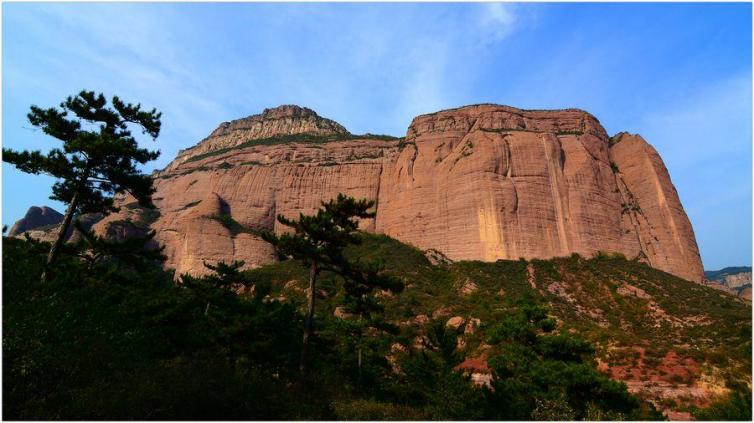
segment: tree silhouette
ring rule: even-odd
[[[336,199],[323,203],[316,215],[308,216],[301,214],[298,220],[290,220],[281,215],[277,218],[280,223],[294,230],[289,233],[285,233],[279,236],[269,232],[262,233],[262,238],[273,245],[280,254],[303,262],[309,269],[308,303],[304,326],[303,343],[300,361],[300,369],[303,374],[306,370],[308,346],[313,333],[313,326],[317,276],[322,271],[330,271],[343,275],[346,269],[350,268],[343,252],[348,245],[359,244],[361,240],[357,233],[358,223],[357,218],[372,218],[376,213],[367,211],[374,205],[374,201],[359,200],[339,194]]]
[[[395,293],[403,291],[403,283],[397,278],[383,272],[384,265],[377,261],[364,263],[357,261],[353,263],[346,261],[340,273],[344,280],[344,299],[345,311],[358,316],[354,334],[357,338],[357,354],[358,380],[361,384],[363,337],[364,328],[375,327],[386,328],[384,322],[372,316],[376,313],[381,313],[384,309],[375,297],[374,291],[378,289]]]
[[[43,282],[48,279],[50,269],[56,260],[74,214],[80,213],[117,211],[113,201],[113,195],[127,192],[137,199],[141,206],[152,208],[151,195],[154,191],[151,178],[141,173],[135,166],[156,159],[160,152],[139,148],[128,126],[135,125],[154,140],[159,136],[161,114],[154,109],[142,112],[141,106],[123,102],[116,95],[111,99],[112,107],[108,107],[104,95],[82,90],[78,95],[69,97],[56,108],[43,109],[33,105],[27,116],[31,124],[63,143],[62,148],[53,148],[46,155],[39,151],[19,151],[3,148],[3,159],[25,173],[49,175],[59,180],[53,185],[51,198],[68,204],[66,212],[48,256],[42,278]]]

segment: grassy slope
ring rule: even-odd
[[[414,316],[423,315],[445,319],[456,315],[481,319],[480,331],[465,337],[467,358],[479,355],[478,347],[484,344],[487,328],[514,309],[516,300],[530,294],[543,298],[550,304],[561,329],[577,333],[593,342],[601,360],[616,369],[635,368],[637,373],[614,377],[634,383],[645,396],[664,408],[678,410],[700,402],[693,397],[694,389],[704,385],[709,392],[716,386],[733,386],[737,383],[751,385],[751,306],[719,291],[686,281],[642,264],[617,257],[581,258],[577,256],[552,260],[479,262],[467,261],[433,267],[419,250],[382,235],[366,235],[362,244],[349,253],[364,260],[383,260],[387,270],[403,279],[407,289],[399,295],[383,298],[386,319],[395,323],[407,322]],[[254,276],[273,281],[273,295],[304,302],[306,271],[295,262],[289,261],[261,267],[251,272]],[[339,304],[335,277],[324,274],[319,285],[325,300],[318,302],[317,314],[323,318],[332,318],[335,307]],[[404,324],[398,339],[408,345],[422,330],[421,326]],[[476,291],[466,295],[459,294],[459,287],[470,281],[477,286]],[[679,360],[665,359],[668,352],[677,354]]]

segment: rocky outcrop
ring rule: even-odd
[[[336,122],[318,116],[313,110],[292,105],[287,105],[269,109],[265,109],[262,114],[222,123],[210,135],[195,146],[180,152],[169,168],[173,168],[200,155],[224,149],[233,148],[252,141],[283,136],[300,135],[304,134],[312,136],[339,136],[344,137],[350,135],[346,129]]]
[[[258,237],[258,230],[283,231],[274,216],[294,217],[317,210],[321,202],[342,193],[375,201],[377,217],[361,222],[360,229],[387,234],[424,250],[433,249],[449,261],[547,258],[577,253],[588,257],[600,251],[618,252],[692,281],[702,281],[701,261],[692,228],[659,154],[639,136],[624,133],[610,139],[595,117],[581,110],[535,111],[485,104],[444,111],[414,118],[404,139],[351,135],[343,127],[307,109],[289,106],[266,110],[262,114],[223,124],[199,145],[184,151],[163,171],[155,174],[155,202],[161,215],[150,225],[158,231],[157,240],[166,246],[167,264],[179,272],[204,273],[203,261],[244,260],[251,267],[275,260],[274,251]],[[96,226],[106,233],[107,220]]]
[[[703,269],[692,226],[686,215],[666,167],[656,150],[638,135],[622,133],[611,139],[610,151],[621,196],[621,206],[626,220],[630,222],[627,226],[633,227],[640,252],[652,266],[687,279],[699,282],[703,279]]]
[[[40,228],[45,226],[56,225],[63,221],[63,215],[51,208],[45,206],[41,207],[33,206],[29,208],[24,217],[19,220],[13,225],[8,233],[8,236],[15,236],[27,231]]]
[[[15,223],[8,235],[18,238],[23,238],[27,235],[40,241],[52,243],[57,239],[59,227],[63,217],[57,211],[45,206],[43,207],[34,207],[30,208],[30,212],[34,209],[48,210],[45,213],[51,216],[60,215],[60,219],[50,219],[53,223],[36,226],[29,228],[24,228],[26,217],[21,219]],[[80,215],[77,219],[85,230],[90,230],[94,224],[102,220],[103,216],[98,213]],[[80,233],[74,229],[72,224],[68,229],[64,238],[66,242],[78,242],[82,237]]]
[[[751,267],[729,267],[715,271],[704,271],[705,284],[716,289],[726,292],[744,299],[751,300],[751,296],[752,274]]]
[[[730,288],[737,288],[752,283],[752,267],[741,266],[743,267],[727,267],[723,269],[715,271],[705,271],[704,274],[705,279],[709,282],[720,284]]]

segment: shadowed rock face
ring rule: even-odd
[[[610,139],[596,118],[582,110],[528,111],[497,105],[476,105],[415,117],[404,139],[351,135],[343,127],[307,109],[291,106],[269,109],[262,114],[223,124],[198,145],[182,152],[163,172],[155,173],[155,201],[161,215],[151,226],[158,231],[157,239],[166,246],[167,266],[181,272],[204,273],[202,262],[243,260],[251,267],[275,260],[273,249],[255,235],[255,230],[283,230],[274,218],[279,214],[291,217],[315,211],[321,202],[342,193],[376,201],[377,217],[360,223],[363,230],[387,234],[423,249],[434,248],[452,260],[480,260],[548,258],[576,253],[589,256],[599,251],[624,253],[628,258],[637,257],[655,267],[693,281],[702,281],[702,267],[693,231],[667,171],[656,151],[638,135],[620,134]],[[94,227],[104,232],[111,218]]]
[[[16,231],[11,230],[8,236],[23,238],[27,234],[32,238],[45,242],[53,243],[57,239],[60,223],[64,219],[61,214],[59,219],[50,219],[57,222]],[[76,218],[81,224],[84,229],[89,230],[92,226],[104,217],[98,213],[79,215]],[[81,238],[81,234],[71,225],[66,232],[65,237],[66,242],[78,242]],[[115,224],[108,227],[108,236],[112,236],[113,232],[116,228]],[[14,228],[24,223],[25,217],[14,223]],[[54,216],[56,211],[47,207],[40,208],[45,209]],[[36,208],[40,207],[32,207],[30,210]]]
[[[63,221],[63,215],[51,208],[44,206],[43,207],[31,206],[24,217],[19,220],[13,225],[8,233],[8,236],[14,236],[26,231],[39,228],[44,226],[57,224]]]

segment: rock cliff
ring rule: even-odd
[[[712,287],[746,299],[751,300],[752,271],[752,267],[727,267],[723,269],[715,271],[704,271],[705,284]]]
[[[688,280],[702,282],[703,270],[693,231],[660,156],[641,136],[622,133],[610,138],[596,118],[583,110],[525,110],[485,103],[415,117],[404,138],[352,134],[332,120],[321,118],[311,110],[290,105],[267,110],[261,114],[222,124],[198,145],[181,152],[165,170],[154,174],[159,217],[151,223],[169,258],[167,264],[179,272],[204,273],[203,261],[243,260],[251,267],[275,260],[274,251],[257,236],[259,230],[283,231],[274,216],[280,214],[290,217],[315,211],[322,201],[341,193],[376,201],[377,218],[362,222],[361,229],[386,234],[424,249],[435,249],[451,260],[480,260],[549,258],[577,253],[588,257],[599,251],[617,252]],[[103,233],[111,224],[129,219],[116,213],[94,226]]]

